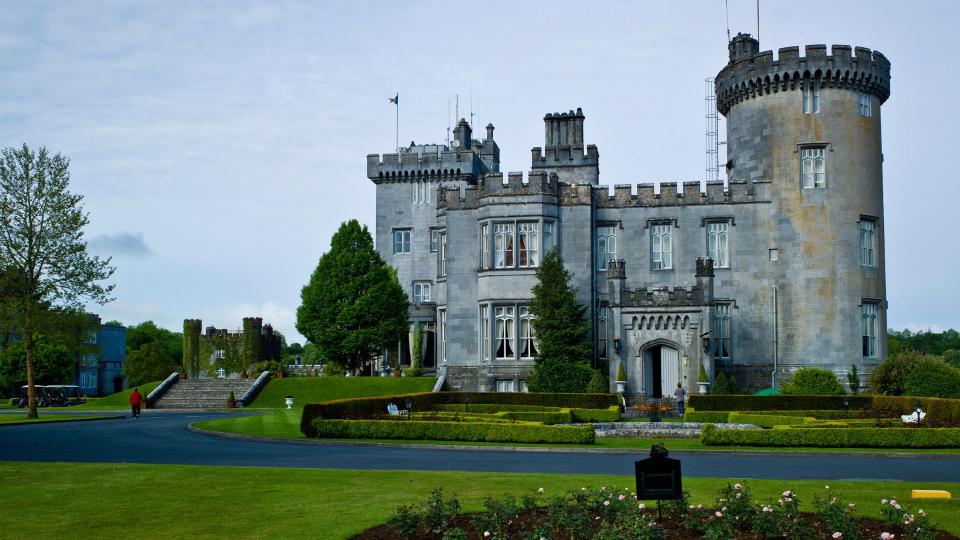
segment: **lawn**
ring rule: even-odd
[[[101,398],[87,398],[87,402],[83,404],[71,407],[72,410],[105,410],[130,409],[129,397],[132,392],[132,388],[124,391],[108,395]],[[140,392],[145,398],[161,381],[156,381],[143,384],[138,387]]]
[[[249,407],[256,408],[283,408],[286,395],[294,396],[296,409],[300,409],[307,403],[350,398],[369,397],[408,393],[431,392],[436,380],[431,377],[286,377],[284,378],[272,378]]]
[[[597,438],[594,445],[583,445],[565,444],[561,445],[512,443],[494,443],[447,441],[342,439],[351,442],[371,442],[394,443],[488,446],[558,446],[566,448],[620,448],[627,449],[636,448],[649,449],[652,444],[663,443],[670,449],[681,450],[700,450],[720,452],[729,451],[759,451],[820,453],[841,452],[870,452],[941,453],[960,454],[960,449],[930,449],[844,448],[783,447],[715,446],[705,446],[697,439],[672,438],[660,439],[634,438]],[[209,430],[251,435],[297,439],[306,439],[300,431],[300,409],[274,411],[263,415],[222,418],[197,422],[193,425],[200,428]]]
[[[49,413],[44,409],[40,409],[39,418],[33,419],[26,418],[26,410],[21,414],[16,414],[10,413],[0,414],[0,425],[25,424],[59,421],[57,422],[85,420],[104,418],[104,415],[75,415],[53,414]]]
[[[348,538],[366,528],[384,522],[398,505],[424,501],[430,491],[439,487],[459,497],[466,511],[479,511],[484,497],[531,494],[543,486],[546,496],[585,486],[612,486],[633,487],[633,476],[625,476],[341,470],[159,465],[0,462],[0,475],[7,485],[29,490],[32,496],[17,498],[17,504],[0,505],[0,530],[5,538],[112,538],[147,533],[149,537],[250,538],[307,537],[329,539]],[[879,517],[879,499],[894,497],[917,509],[918,505],[908,499],[910,488],[945,489],[960,493],[960,483],[828,482],[832,490],[841,494],[867,516]],[[805,503],[811,502],[813,490],[822,489],[826,481],[746,480],[758,500],[775,499],[785,489],[793,489]],[[960,534],[960,502],[925,500],[921,506],[940,527]],[[691,492],[694,503],[711,504],[726,480],[685,478],[683,486]]]

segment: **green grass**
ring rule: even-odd
[[[518,446],[580,448],[649,449],[653,444],[662,443],[671,449],[682,450],[700,450],[721,452],[730,451],[763,451],[819,453],[842,452],[941,453],[960,454],[960,449],[834,448],[791,447],[705,446],[697,438],[597,438],[594,445],[582,445],[566,444],[562,445],[517,443],[495,443],[447,441],[403,440],[332,439],[341,441],[358,442],[374,442],[406,444],[457,445],[466,444],[476,446]],[[241,416],[200,421],[195,423],[196,427],[209,430],[251,435],[295,439],[306,439],[299,429],[300,411],[296,409],[275,411],[267,414],[252,416]]]
[[[71,409],[86,410],[107,410],[130,409],[129,397],[132,392],[132,388],[120,392],[111,394],[100,398],[88,398],[86,403],[71,407]],[[143,384],[138,387],[140,392],[145,398],[161,381],[156,381]]]
[[[351,398],[368,397],[421,392],[431,392],[436,379],[432,377],[286,377],[271,379],[249,407],[256,408],[285,408],[284,400],[287,395],[294,396],[295,407],[300,410],[307,403]]]
[[[29,497],[18,497],[16,504],[0,505],[0,530],[5,538],[112,538],[129,536],[132,531],[147,531],[152,538],[302,538],[343,539],[387,520],[397,505],[423,502],[431,490],[440,487],[459,498],[467,512],[480,510],[484,497],[532,494],[542,486],[547,497],[584,486],[633,487],[634,476],[576,475],[344,470],[113,464],[0,462],[0,475],[7,486],[31,493]],[[758,501],[774,499],[786,488],[796,491],[808,510],[813,493],[827,483],[869,517],[879,517],[879,499],[894,497],[914,508],[924,508],[939,527],[960,534],[960,500],[927,500],[920,504],[909,499],[910,489],[929,488],[960,492],[960,483],[931,483],[746,480]],[[684,487],[691,492],[694,503],[712,504],[720,488],[735,480],[684,478]]]
[[[46,412],[41,409],[39,418],[33,419],[26,418],[26,411],[24,410],[23,414],[11,414],[9,413],[0,415],[0,425],[41,423],[55,421],[70,421],[94,419],[104,417],[101,415],[75,415],[51,414]]]

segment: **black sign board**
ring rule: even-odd
[[[653,457],[635,462],[637,498],[641,500],[669,500],[680,499],[682,495],[681,470],[681,461],[663,456],[654,455]]]

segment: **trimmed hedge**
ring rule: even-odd
[[[844,401],[848,402],[848,409],[863,409],[870,408],[873,398],[869,396],[816,396],[794,395],[761,396],[747,395],[692,395],[689,399],[688,405],[699,411],[754,411],[777,410],[813,409],[824,410],[845,410]]]
[[[914,412],[918,400],[920,401],[922,410],[927,414],[926,419],[936,421],[960,423],[960,399],[934,398],[922,398],[902,396],[875,396],[873,400],[873,408],[885,416],[896,418],[900,416]]]
[[[518,411],[505,411],[494,414],[498,417],[511,420],[533,422],[539,422],[545,424],[565,424],[573,422],[569,409],[565,409],[560,411],[554,412]]]
[[[476,415],[490,415],[506,419],[540,422],[546,424],[585,422],[615,422],[621,419],[619,406],[612,406],[606,409],[574,409],[554,407],[519,406],[487,405],[469,406],[469,413],[462,412],[464,409],[463,405],[439,405],[434,407],[438,415],[457,415],[462,417]]]
[[[861,411],[827,410],[805,409],[798,409],[794,410],[783,410],[749,411],[753,414],[757,414],[777,416],[781,415],[790,416],[796,416],[809,417],[821,420],[848,419],[859,418]]]
[[[502,423],[516,423],[516,420],[507,419],[489,414],[458,413],[454,412],[434,411],[429,412],[419,413],[413,413],[413,420],[424,421],[459,422]],[[380,420],[397,420],[393,417],[381,417]],[[430,420],[431,416],[437,420]]]
[[[692,411],[688,410],[684,415],[683,420],[689,422],[728,423],[729,411]]]
[[[307,437],[317,437],[313,423],[314,419],[358,419],[371,418],[385,414],[389,403],[394,403],[403,409],[406,398],[413,399],[413,411],[422,411],[431,410],[433,406],[444,404],[463,404],[465,396],[469,398],[471,408],[476,404],[530,405],[549,407],[568,407],[590,409],[605,409],[619,404],[617,395],[612,394],[544,393],[450,392],[439,392],[435,393],[419,393],[389,396],[348,399],[317,403],[309,403],[304,406],[301,422],[301,430]]]
[[[332,438],[432,440],[476,441],[499,442],[592,444],[594,440],[593,425],[579,426],[551,426],[520,424],[472,423],[462,422],[427,422],[412,420],[335,420],[317,419],[313,421],[313,430],[319,437]]]
[[[708,423],[702,431],[700,440],[704,445],[715,446],[734,445],[780,447],[849,447],[872,448],[955,448],[960,447],[960,429],[954,428],[849,428],[805,429],[801,428],[760,430],[721,430]]]
[[[557,412],[561,410],[561,407],[552,407],[528,405],[479,404],[471,404],[467,407],[462,403],[458,404],[441,404],[432,406],[433,410],[442,411],[450,411],[489,414],[505,411],[546,412]]]
[[[766,415],[735,412],[730,412],[728,418],[728,422],[736,424],[750,424],[769,429],[775,426],[796,425],[802,424],[808,422],[816,421],[815,418],[809,417],[778,415]]]
[[[570,413],[574,422],[618,422],[621,418],[620,408],[619,405],[614,405],[604,409],[571,408]]]

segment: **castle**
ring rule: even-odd
[[[235,378],[250,373],[255,364],[262,361],[281,361],[282,336],[275,332],[270,324],[264,325],[261,317],[245,317],[242,321],[242,331],[236,332],[209,326],[201,333],[202,321],[198,319],[185,319],[183,325],[183,370],[191,378]]]
[[[486,391],[523,391],[538,348],[528,307],[537,266],[545,253],[557,246],[582,304],[588,307],[594,339],[594,365],[609,373],[612,388],[619,364],[626,366],[628,395],[650,397],[668,396],[678,383],[695,392],[701,365],[711,379],[722,370],[755,389],[788,378],[793,369],[809,366],[831,369],[842,379],[852,365],[867,374],[886,356],[886,309],[880,111],[890,92],[890,62],[880,53],[862,47],[807,45],[801,57],[798,46],[760,53],[758,40],[740,33],[729,44],[729,62],[714,79],[718,111],[727,118],[727,182],[693,182],[652,184],[603,186],[599,184],[598,147],[584,144],[584,115],[581,110],[545,115],[545,146],[533,148],[530,173],[501,173],[493,125],[487,125],[484,140],[475,140],[467,121],[458,122],[451,145],[412,145],[397,153],[367,156],[367,177],[376,184],[376,245],[411,298],[411,336],[422,326],[426,330],[425,367],[443,373],[448,388]],[[409,360],[411,338],[386,355]]]

